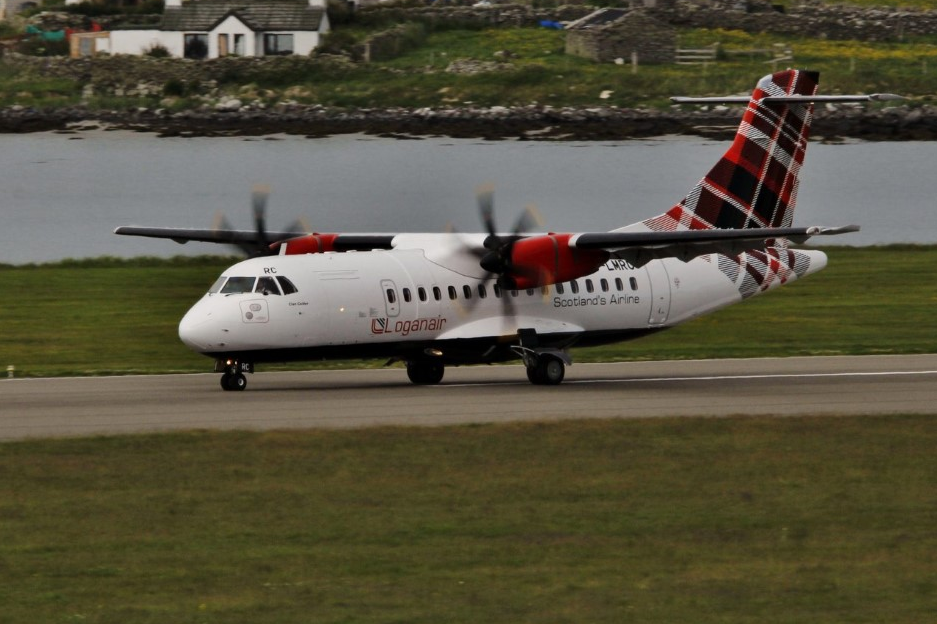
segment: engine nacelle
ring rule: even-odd
[[[610,255],[607,251],[599,249],[577,249],[569,246],[569,241],[573,234],[550,234],[522,239],[515,242],[511,251],[510,264],[504,277],[512,279],[518,289],[532,288],[572,280],[593,273],[609,259]]]
[[[335,250],[335,240],[339,234],[322,234],[315,233],[271,244],[270,249],[276,252],[280,255],[295,255],[319,253],[327,252]]]

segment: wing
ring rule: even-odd
[[[247,244],[255,246],[260,244],[261,240],[256,230],[204,229],[194,229],[155,227],[122,226],[115,228],[114,233],[119,235],[138,236],[154,238],[169,239],[183,245],[190,241],[240,245]],[[294,238],[300,235],[295,232],[275,232],[269,231],[265,233],[267,240],[273,241]]]
[[[209,229],[197,229],[127,226],[120,226],[114,230],[114,234],[166,239],[182,244],[192,241],[235,245],[251,253],[268,244],[302,239],[308,236],[319,236],[315,234],[306,234],[294,231],[266,231],[259,233],[255,230]],[[394,234],[339,234],[330,236],[330,250],[339,251],[359,251],[377,249],[391,249]]]
[[[627,260],[636,267],[642,266],[651,260],[672,257],[687,261],[700,256],[717,253],[733,256],[751,250],[765,247],[766,242],[775,239],[784,239],[799,244],[814,236],[835,235],[859,231],[858,224],[834,228],[813,226],[804,228],[757,228],[728,230],[720,229],[694,230],[666,232],[617,232],[576,234],[569,239],[570,248],[605,250],[613,257]]]

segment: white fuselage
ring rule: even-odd
[[[466,263],[431,260],[423,249],[411,248],[379,251],[270,256],[246,260],[227,269],[214,288],[190,309],[178,326],[180,337],[192,350],[219,358],[234,356],[249,362],[352,357],[402,357],[428,349],[442,353],[449,363],[483,362],[510,358],[506,337],[517,337],[519,330],[533,330],[542,345],[562,347],[619,341],[673,325],[742,300],[738,287],[718,268],[717,255],[705,256],[685,263],[675,259],[655,260],[638,269],[622,260],[611,259],[594,273],[573,281],[537,289],[500,292],[494,281],[465,270]],[[808,250],[811,273],[826,265],[825,254]],[[782,284],[775,279],[761,287],[761,291]]]

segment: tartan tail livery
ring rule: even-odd
[[[792,223],[798,185],[798,175],[804,160],[813,112],[813,101],[788,103],[786,96],[815,96],[819,76],[817,72],[789,70],[764,77],[758,83],[751,97],[733,142],[723,157],[682,201],[661,216],[645,221],[647,226],[656,231],[789,227]],[[768,103],[764,100],[772,97],[780,99],[779,103]]]
[[[664,213],[620,230],[670,233],[715,230],[774,230],[783,235],[766,237],[762,248],[733,253],[731,248],[714,249],[724,254],[703,259],[718,264],[724,275],[733,282],[744,298],[821,269],[826,265],[826,255],[818,251],[797,251],[790,249],[790,241],[800,242],[796,236],[784,236],[784,230],[791,230],[796,202],[800,170],[804,161],[815,102],[850,102],[894,99],[892,95],[850,96],[816,96],[819,72],[789,69],[766,76],[759,80],[750,97],[672,98],[677,103],[748,103],[731,146],[716,164],[682,201]],[[857,228],[849,226],[838,231],[852,231]]]
[[[253,257],[229,267],[179,323],[179,336],[190,349],[214,359],[223,391],[243,391],[256,363],[369,357],[404,362],[409,380],[421,386],[441,383],[445,367],[521,360],[531,384],[559,385],[572,361],[570,348],[628,341],[667,329],[822,269],[828,260],[820,250],[794,248],[812,237],[853,233],[859,226],[800,226],[792,221],[814,104],[892,100],[893,94],[817,96],[818,73],[791,69],[761,78],[750,97],[674,98],[678,103],[735,103],[747,105],[734,140],[718,162],[681,202],[660,215],[611,231],[536,232],[531,214],[524,211],[510,232],[496,228],[493,188],[483,185],[476,194],[482,230],[473,234],[403,232],[381,233],[266,231],[264,213],[267,189],[254,190],[255,231],[121,226],[116,234],[239,245]]]

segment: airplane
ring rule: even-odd
[[[228,268],[179,322],[179,337],[190,349],[213,358],[224,391],[242,391],[258,363],[377,357],[405,363],[409,380],[420,385],[440,384],[447,366],[522,360],[531,384],[560,385],[571,362],[569,348],[619,342],[661,331],[817,272],[828,263],[823,251],[792,248],[812,237],[856,232],[860,227],[794,227],[793,220],[799,178],[815,103],[865,102],[901,99],[893,94],[816,96],[819,72],[790,69],[760,78],[750,97],[674,98],[677,103],[744,103],[748,104],[730,148],[684,199],[663,213],[608,232],[533,233],[529,211],[524,213],[511,232],[499,232],[495,224],[493,193],[487,186],[477,193],[484,233],[308,233],[266,231],[264,220],[265,190],[254,194],[255,230],[118,227],[115,234],[234,244],[253,251],[253,256]]]

